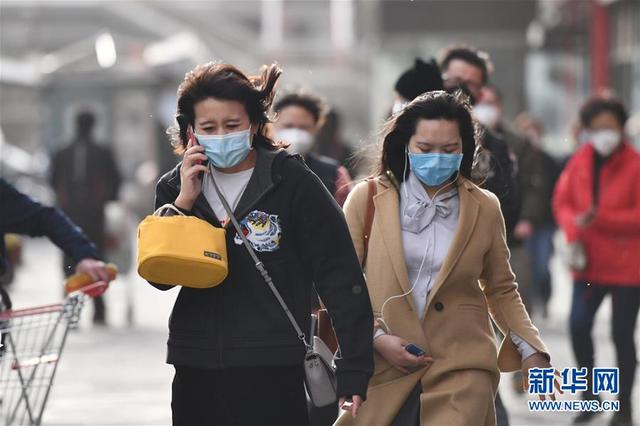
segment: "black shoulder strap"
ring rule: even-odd
[[[294,317],[286,303],[275,286],[264,265],[256,254],[244,233],[225,197],[220,190],[216,181],[213,177],[212,181],[217,194],[229,218],[248,253],[253,260],[256,268],[274,295],[284,311],[296,332],[299,338],[304,344],[308,351],[313,349]]]

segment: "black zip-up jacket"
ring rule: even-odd
[[[372,325],[373,319],[368,292],[343,214],[329,192],[298,156],[291,156],[282,151],[258,149],[255,169],[234,213],[239,222],[247,231],[247,236],[303,331],[310,329],[311,290],[314,285],[330,314],[341,348],[341,359],[336,360],[339,396],[359,395],[366,397],[367,384],[373,370]],[[226,229],[229,275],[221,285],[208,289],[181,288],[169,321],[168,364],[205,368],[222,368],[267,365],[302,365],[305,349],[280,305],[255,267],[251,258],[231,225]],[[175,201],[180,191],[180,165],[162,177],[156,187],[156,208]],[[222,225],[201,193],[190,213],[218,227]],[[167,289],[172,287],[153,284],[158,288]]]

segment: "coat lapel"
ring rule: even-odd
[[[471,192],[475,190],[473,184],[462,178],[459,184],[460,212],[458,225],[452,242],[442,266],[437,276],[433,287],[429,295],[425,312],[427,312],[437,293],[443,285],[456,265],[462,253],[469,241],[475,227],[478,218],[479,210],[479,202]]]
[[[410,286],[403,249],[400,219],[399,197],[397,192],[391,185],[374,197],[375,211],[374,221],[380,221],[379,228],[384,231],[382,232],[384,244],[391,262],[392,267],[399,283],[403,293],[409,292]],[[404,298],[411,305],[414,310],[413,301],[411,297]]]

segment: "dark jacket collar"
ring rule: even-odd
[[[248,184],[234,212],[236,217],[241,218],[272,189],[280,182],[281,178],[279,173],[273,174],[273,164],[276,157],[284,151],[280,150],[273,151],[262,148],[256,148],[256,162],[255,167]],[[198,197],[193,208],[194,214],[197,210],[203,215],[205,219],[209,219],[219,223],[219,222],[202,192]],[[179,192],[180,190],[180,169],[182,161],[174,168],[166,183]]]

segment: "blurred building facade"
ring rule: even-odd
[[[527,108],[542,120],[550,134],[549,149],[556,154],[567,154],[575,148],[575,127],[578,109],[587,96],[596,93],[610,93],[621,98],[633,115],[640,121],[640,24],[640,2],[633,0],[538,0],[535,19],[528,25],[527,36],[529,50],[526,70],[527,92]],[[636,145],[640,149],[640,138],[636,138]]]
[[[285,69],[281,87],[304,85],[315,88],[343,114],[345,139],[354,146],[370,136],[389,111],[395,77],[417,57],[436,56],[441,48],[453,43],[470,43],[490,53],[497,69],[491,78],[503,91],[509,117],[527,108],[539,117],[562,142],[552,144],[565,151],[571,148],[567,127],[583,98],[591,91],[594,79],[615,89],[632,109],[640,109],[638,0],[482,0],[443,1],[439,0],[243,0],[158,2],[154,1],[57,1],[4,0],[0,5],[0,124],[6,141],[31,153],[43,150],[50,152],[65,144],[72,132],[72,117],[78,109],[88,107],[98,113],[98,139],[113,142],[124,175],[131,178],[145,161],[157,161],[162,171],[175,161],[162,131],[172,122],[176,87],[193,64],[217,58],[256,72],[261,64],[277,60]]]

